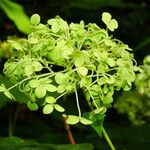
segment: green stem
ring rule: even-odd
[[[102,126],[102,131],[105,139],[109,145],[111,149],[111,150],[115,150],[115,148],[110,139],[107,133],[103,127]]]

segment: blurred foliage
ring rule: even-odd
[[[35,141],[25,141],[19,138],[15,137],[11,137],[7,138],[1,138],[0,141],[0,149],[3,150],[15,150],[13,149],[18,150],[82,150],[84,149],[89,150],[93,150],[93,148],[92,144],[74,144],[76,145],[70,144],[57,145],[46,143],[38,143]]]
[[[140,125],[145,123],[150,122],[150,100],[147,96],[143,95],[141,95],[135,91],[129,91],[131,92],[126,92],[122,94],[123,95],[119,97],[115,103],[114,106],[120,114],[126,114],[129,119],[132,123],[136,125]]]
[[[13,2],[10,0],[0,0],[0,9],[2,9],[6,14],[9,18],[10,19],[14,22],[16,26],[21,32],[26,33],[26,34],[31,32],[31,29],[29,19],[27,15],[25,13],[22,6],[17,3]]]
[[[28,97],[22,93],[20,92],[18,88],[14,88],[12,91],[12,92],[14,96],[16,100],[17,98],[17,102],[22,103],[27,103],[28,99]],[[8,103],[6,102],[10,102],[11,101],[7,98],[6,97],[3,93],[0,92],[0,110]],[[4,77],[1,73],[0,76],[0,84],[5,84],[7,86],[11,86],[14,84],[6,77]]]
[[[144,64],[140,66],[139,73],[137,74],[135,84],[139,93],[142,95],[146,95],[149,99],[150,97],[150,55],[149,55],[145,57],[143,63]]]
[[[127,114],[127,115],[133,124],[135,124],[139,125],[145,123],[150,122],[150,55],[149,55],[144,58],[143,65],[140,65],[138,71],[139,69],[139,71],[136,76],[135,84],[136,88],[135,90],[131,92],[125,93],[117,100],[114,107],[118,110],[118,112],[123,114]]]

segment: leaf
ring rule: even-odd
[[[117,23],[116,19],[111,19],[112,17],[110,13],[106,12],[105,11],[102,15],[102,21],[106,24],[107,28],[111,31],[113,31],[118,28],[118,21]]]
[[[101,78],[98,78],[97,82],[99,86],[100,84],[100,86],[106,83],[107,77],[100,77]]]
[[[1,0],[0,2],[0,6],[5,12],[9,18],[10,19],[12,20],[20,31],[26,34],[29,34],[31,31],[31,27],[29,19],[25,12],[26,11],[24,11],[22,6],[16,3],[9,0]]]
[[[51,27],[52,32],[57,33],[60,29],[59,25],[56,19],[51,19],[47,21],[47,23],[52,26]]]
[[[39,86],[35,89],[35,95],[39,98],[43,98],[46,94],[46,90],[43,85]]]
[[[29,85],[31,88],[35,88],[39,86],[40,84],[39,80],[35,79],[29,81]]]
[[[95,115],[96,114],[100,114],[98,113],[104,114],[107,110],[107,108],[105,107],[101,107],[94,110]]]
[[[43,78],[39,79],[40,83],[43,84],[48,84],[52,82],[52,79],[46,78]]]
[[[85,125],[89,125],[93,123],[91,120],[81,117],[80,118],[80,122]]]
[[[31,16],[30,21],[32,25],[38,25],[40,22],[40,16],[37,14],[35,14]]]
[[[106,25],[110,22],[112,17],[110,13],[107,12],[103,12],[102,16],[102,20]]]
[[[10,40],[7,40],[12,46],[13,47],[17,50],[21,50],[22,52],[22,47],[18,42]]]
[[[15,99],[11,93],[7,90],[4,92],[5,96],[6,96],[11,99]]]
[[[77,70],[79,73],[80,74],[83,76],[86,76],[88,73],[88,69],[85,67],[81,67],[77,68]]]
[[[89,112],[91,113],[84,113],[83,116],[88,119],[90,119],[93,123],[89,125],[97,132],[97,133],[101,138],[102,134],[102,129],[104,120],[105,114],[96,114],[93,112]]]
[[[115,66],[115,62],[113,58],[108,58],[107,62],[110,67],[114,67]]]
[[[66,84],[60,84],[58,87],[58,88],[57,92],[60,93],[61,93],[65,92],[66,88]]]
[[[32,62],[33,67],[35,71],[41,71],[43,67],[42,64],[36,61]]]
[[[83,60],[82,57],[81,58],[77,58],[75,62],[75,66],[78,67],[79,67],[83,66],[84,62],[84,58]]]
[[[26,67],[25,65],[24,71],[26,76],[31,76],[33,74],[33,70],[32,65],[27,65]]]
[[[38,105],[35,103],[33,103],[29,101],[27,103],[28,108],[32,111],[34,111],[38,110]]]
[[[112,97],[108,97],[106,96],[103,101],[105,105],[108,105],[112,103],[113,101],[113,97],[111,96]]]
[[[80,86],[81,88],[85,86],[86,86],[87,80],[87,78],[83,77],[80,82]]]
[[[108,24],[107,26],[110,31],[113,31],[118,28],[118,22],[114,19],[112,19]]]
[[[56,99],[55,98],[51,96],[47,96],[45,100],[46,102],[51,104],[56,103]]]
[[[38,43],[38,38],[33,37],[29,37],[31,38],[28,38],[28,42],[31,44],[35,44]]]
[[[53,92],[57,91],[57,87],[51,84],[45,84],[44,87],[47,91],[52,92]]]
[[[115,78],[112,76],[109,77],[111,78],[107,78],[106,81],[108,84],[113,84],[115,82]]]
[[[65,75],[64,73],[58,73],[55,75],[55,79],[56,83],[60,84],[64,81]]]
[[[52,113],[54,109],[52,105],[50,104],[48,104],[44,106],[43,111],[44,114],[48,114]]]
[[[64,112],[65,110],[63,107],[57,104],[55,104],[53,105],[56,110],[60,112]]]
[[[5,92],[7,90],[4,85],[5,84],[1,84],[0,87],[0,92]]]
[[[79,117],[74,115],[68,115],[68,117],[66,121],[67,123],[73,125],[78,123],[79,121]]]

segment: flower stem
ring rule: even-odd
[[[102,130],[104,137],[111,149],[111,150],[115,150],[115,148],[110,139],[107,133],[103,127],[102,126]]]

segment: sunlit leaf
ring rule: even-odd
[[[78,123],[79,121],[79,117],[77,116],[72,115],[68,115],[68,117],[66,121],[67,123],[73,125]]]
[[[32,80],[31,81],[30,79],[29,84],[31,88],[35,88],[39,86],[40,84],[39,80],[35,79]]]
[[[107,25],[108,29],[111,31],[113,31],[118,28],[118,22],[114,19],[112,19]]]
[[[81,75],[86,76],[88,73],[88,69],[85,67],[81,67],[77,68],[77,70]]]
[[[52,113],[54,109],[52,105],[50,104],[48,104],[44,106],[43,111],[44,114],[48,114]]]
[[[92,121],[82,117],[80,117],[80,122],[85,125],[89,125],[93,123]]]
[[[52,92],[53,92],[57,91],[57,87],[51,84],[45,84],[45,87],[44,87],[47,91]]]
[[[65,75],[66,74],[61,73],[57,73],[55,76],[55,81],[59,84],[63,83],[61,82],[64,81]]]
[[[53,105],[56,110],[60,112],[64,112],[65,110],[63,107],[57,104],[55,104]]]
[[[15,99],[11,93],[7,90],[4,92],[5,96],[6,96],[11,99]]]
[[[45,100],[46,102],[51,104],[56,103],[56,99],[55,98],[51,96],[47,96]]]
[[[110,22],[112,17],[110,13],[107,12],[103,12],[102,16],[102,20],[106,25]]]
[[[42,86],[38,86],[35,90],[35,95],[39,98],[43,98],[46,94],[46,88],[45,90],[44,86],[40,85]]]
[[[40,16],[37,14],[35,14],[31,16],[30,21],[32,25],[38,25],[40,22]]]

